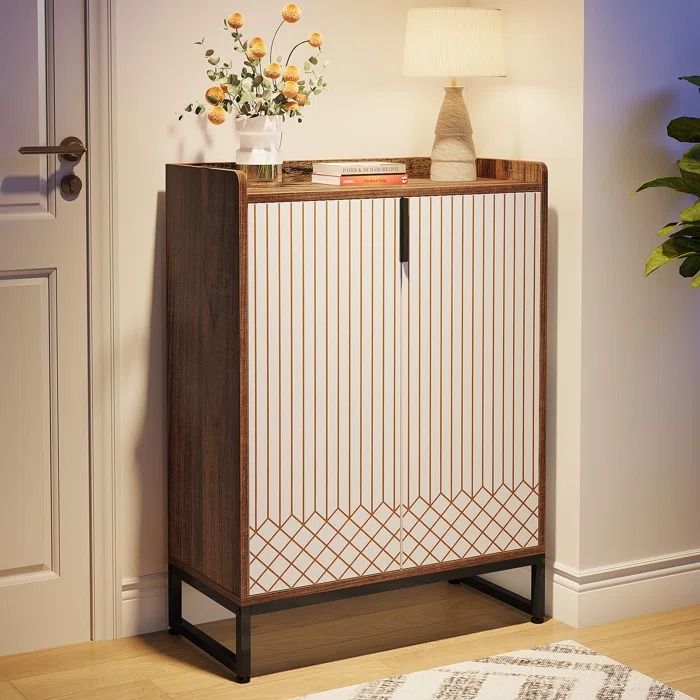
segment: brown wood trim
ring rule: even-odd
[[[538,508],[539,526],[538,539],[540,546],[545,547],[546,493],[547,437],[547,389],[548,293],[548,172],[546,164],[540,163],[540,170],[539,174],[542,184],[540,222],[541,229],[540,258],[540,361],[539,369],[540,373],[539,420],[540,433],[539,440],[539,495]]]
[[[166,166],[167,367],[169,555],[232,594],[240,595],[242,567],[240,522],[247,495],[240,490],[242,429],[239,399],[245,386],[240,384],[245,362],[240,340],[247,331],[242,325],[245,309],[240,308],[241,268],[236,224],[241,216],[241,173],[234,170],[172,166]]]
[[[236,590],[240,597],[248,594],[250,576],[249,571],[250,560],[249,551],[250,526],[249,521],[249,345],[248,294],[248,212],[247,179],[244,173],[239,172],[238,183],[239,212],[238,219],[238,250],[239,268],[238,289],[239,329],[239,395],[238,400],[240,421],[239,460],[239,521],[238,546],[240,554],[237,570],[239,584]]]
[[[412,179],[405,185],[397,185],[384,187],[364,186],[341,187],[329,185],[320,185],[309,182],[297,184],[283,185],[276,187],[257,187],[249,189],[249,201],[256,203],[271,203],[301,201],[315,201],[411,197],[426,196],[446,196],[450,195],[525,192],[539,191],[539,186],[534,183],[488,179],[481,179],[471,182],[435,182],[428,179]]]
[[[407,196],[432,196],[462,194],[482,194],[508,192],[540,191],[546,169],[542,163],[493,159],[477,159],[478,180],[471,182],[441,182],[429,180],[431,159],[423,157],[389,157],[385,158],[341,159],[350,162],[361,162],[369,160],[377,160],[406,163],[409,180],[408,184],[381,188],[375,187],[336,187],[311,183],[311,175],[314,162],[324,162],[324,160],[312,161],[306,160],[288,161],[283,164],[283,184],[270,186],[250,185],[247,190],[249,203],[334,200],[361,198],[387,198]],[[232,162],[190,164],[197,167],[231,170],[238,166]]]
[[[406,579],[425,574],[461,569],[471,566],[504,561],[532,555],[544,554],[544,546],[538,546],[505,552],[501,552],[448,562],[393,571],[386,573],[341,580],[327,583],[245,597],[241,601],[243,605],[262,603],[345,589],[374,583]]]
[[[534,161],[527,161],[478,158],[477,163],[477,173],[479,178],[513,181],[544,185],[547,180],[547,169],[545,163]]]

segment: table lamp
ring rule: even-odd
[[[408,11],[404,56],[404,75],[420,77],[448,77],[452,85],[445,87],[445,95],[435,129],[435,139],[432,152],[431,179],[443,181],[470,181],[476,179],[476,159],[470,117],[462,94],[464,88],[457,85],[457,77],[505,76],[501,10],[464,7],[412,8]]]

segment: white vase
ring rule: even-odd
[[[234,122],[239,138],[239,148],[236,153],[236,162],[247,174],[249,180],[260,182],[268,182],[277,181],[281,175],[281,166],[283,162],[283,155],[281,149],[281,143],[283,120],[283,116],[238,117]]]

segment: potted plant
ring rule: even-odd
[[[700,118],[692,117],[681,117],[671,121],[668,125],[668,135],[681,142],[694,144],[678,162],[679,176],[658,178],[644,184],[637,191],[658,187],[669,188],[696,197],[696,202],[681,211],[677,221],[669,223],[659,231],[657,235],[667,238],[661,245],[654,249],[647,260],[645,274],[648,275],[669,262],[677,260],[681,262],[679,270],[680,275],[691,280],[691,286],[700,288]],[[700,76],[685,76],[680,78],[700,88]]]
[[[187,105],[184,111],[198,116],[206,114],[208,121],[215,126],[223,125],[231,115],[239,137],[239,148],[236,154],[236,164],[246,172],[250,181],[275,183],[281,179],[283,157],[281,149],[282,127],[286,119],[302,120],[304,111],[311,102],[312,97],[320,94],[328,86],[322,73],[328,61],[321,66],[319,60],[323,39],[320,33],[314,32],[291,48],[285,60],[281,54],[272,59],[276,40],[281,28],[287,24],[296,24],[301,18],[301,9],[297,4],[289,3],[282,8],[281,21],[274,32],[269,47],[263,37],[256,35],[247,40],[243,34],[244,16],[239,12],[232,12],[224,21],[224,28],[233,41],[233,50],[240,60],[223,60],[214,49],[206,46],[204,39],[194,43],[203,47],[207,68],[206,75],[212,84],[205,90],[203,102],[194,101]],[[292,61],[295,52],[302,46],[309,46],[312,50],[300,70]]]

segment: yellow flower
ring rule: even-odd
[[[248,45],[249,47],[253,45],[253,44],[264,43],[262,37],[258,36],[254,36],[249,40]]]
[[[247,55],[249,59],[262,59],[266,55],[267,51],[266,46],[262,40],[263,39],[255,38],[258,40],[253,43],[249,42],[248,46]]]
[[[240,29],[243,25],[243,15],[239,12],[233,12],[226,18],[226,22],[231,29]]]
[[[309,36],[308,43],[313,47],[318,48],[323,44],[323,39],[322,34],[314,32]]]
[[[283,7],[282,12],[282,16],[283,20],[289,23],[296,23],[301,17],[301,9],[297,4],[293,3],[288,3]]]
[[[264,72],[265,76],[271,79],[277,79],[282,76],[283,71],[282,66],[277,63],[271,63],[265,68]]]
[[[285,82],[298,82],[300,78],[300,74],[299,69],[294,66],[289,65],[285,69],[282,77]]]
[[[285,111],[291,111],[297,108],[298,106],[297,102],[291,100],[287,102],[286,102],[283,107],[284,107]]]
[[[210,88],[206,91],[205,96],[206,101],[213,105],[218,105],[223,101],[224,97],[224,90],[220,86],[215,86]]]
[[[284,85],[282,92],[284,96],[290,100],[296,98],[299,93],[299,88],[297,83],[292,81],[286,81]]]
[[[226,113],[224,109],[219,106],[215,106],[210,109],[208,113],[207,117],[210,122],[215,125],[220,125],[224,123],[226,119]]]
[[[297,96],[296,100],[299,106],[305,106],[308,102],[308,95],[300,92]]]

